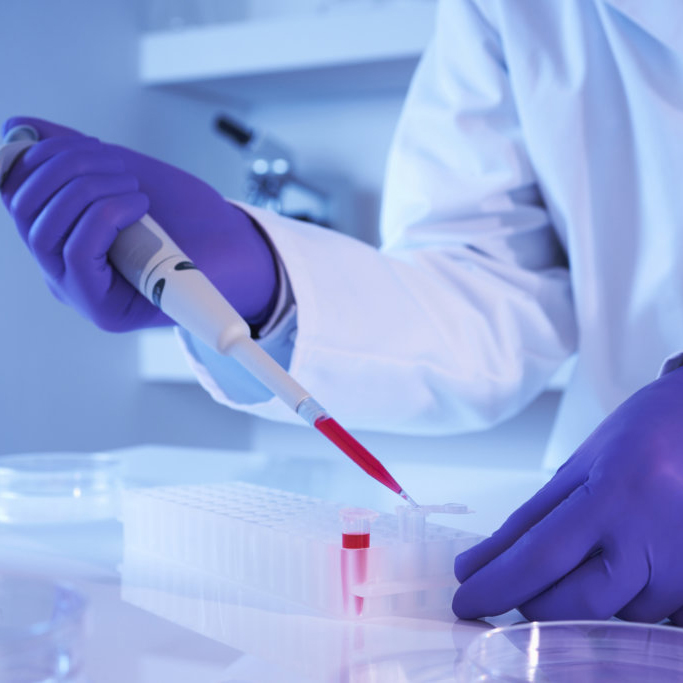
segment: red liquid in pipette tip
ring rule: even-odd
[[[407,494],[381,463],[363,446],[331,417],[321,417],[315,421],[314,426],[367,473],[416,507],[418,506]]]

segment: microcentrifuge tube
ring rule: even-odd
[[[342,597],[345,612],[354,616],[362,615],[364,598],[356,595],[352,595],[354,587],[365,582],[367,578],[367,555],[370,544],[370,525],[379,516],[377,512],[363,508],[344,508],[339,511],[341,523],[342,538],[341,565]]]
[[[425,534],[425,526],[427,513],[422,507],[414,508],[411,506],[397,506],[396,511],[398,519],[400,537],[403,542],[420,542],[424,540]]]
[[[453,514],[465,514],[473,512],[466,505],[457,503],[448,503],[441,505],[421,505],[416,507],[403,505],[396,507],[396,512],[398,519],[400,536],[402,541],[407,542],[418,542],[425,540],[425,527],[427,515],[434,513]]]

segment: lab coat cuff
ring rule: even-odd
[[[254,337],[257,341],[266,338],[271,335],[277,335],[282,328],[281,324],[285,318],[290,321],[295,312],[295,302],[292,286],[282,259],[269,237],[267,232],[252,212],[253,207],[243,202],[227,199],[225,200],[234,205],[246,213],[257,226],[268,243],[274,258],[277,272],[278,292],[277,298],[271,315],[264,323],[259,325]]]
[[[279,412],[278,399],[233,358],[221,355],[181,328],[176,328],[177,337],[190,368],[203,388],[219,403],[235,409],[244,409],[257,412],[260,407],[267,412],[272,411],[271,404],[276,404],[275,412]],[[279,364],[286,369],[290,368],[298,326],[297,308],[292,285],[281,257],[271,241],[271,246],[275,259],[280,287],[274,309],[269,318],[259,329],[255,341]],[[252,214],[253,207],[229,200],[257,220]],[[292,418],[285,411],[284,419]]]

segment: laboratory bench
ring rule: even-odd
[[[473,639],[491,627],[523,620],[514,611],[486,622],[456,621],[447,603],[440,612],[417,618],[395,616],[352,619],[342,619],[284,610],[266,597],[255,605],[237,599],[234,604],[208,604],[215,598],[187,580],[172,594],[152,581],[131,587],[122,583],[123,526],[115,519],[64,523],[0,524],[1,574],[34,577],[71,585],[87,599],[87,625],[84,649],[84,683],[156,683],[253,681],[259,683],[297,681],[454,681],[464,649]],[[148,445],[109,452],[120,460],[124,489],[237,481],[256,484],[332,501],[390,512],[402,501],[342,457],[274,455],[244,451],[211,450]],[[489,534],[549,478],[546,472],[465,467],[421,461],[384,462],[395,476],[420,503],[465,502],[475,513],[455,517],[449,524],[477,534]],[[215,634],[234,632],[211,623],[217,619],[242,625],[238,639]]]

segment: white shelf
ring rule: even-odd
[[[140,78],[144,85],[179,89],[189,95],[215,99],[238,99],[248,102],[302,98],[306,96],[354,95],[405,89],[419,57],[428,43],[433,28],[435,5],[432,0],[398,0],[351,11],[331,11],[291,18],[236,22],[174,31],[146,33],[141,39]]]

